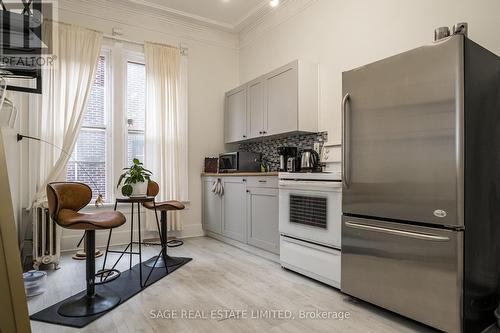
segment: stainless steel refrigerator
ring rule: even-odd
[[[494,312],[500,297],[500,58],[461,34],[343,73],[343,184],[341,291],[447,332],[478,332],[495,321]]]

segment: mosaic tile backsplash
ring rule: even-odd
[[[327,132],[319,132],[321,133],[305,134],[293,135],[281,138],[273,139],[264,139],[261,141],[244,143],[240,144],[239,149],[241,151],[262,153],[264,161],[270,164],[270,171],[278,171],[279,167],[279,159],[278,148],[286,146],[291,147],[297,147],[299,154],[306,149],[313,149],[315,141],[319,143],[321,148],[328,141]]]

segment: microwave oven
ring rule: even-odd
[[[225,153],[219,155],[219,173],[244,172],[259,172],[261,164],[262,156],[260,153],[246,152],[235,152],[231,153]]]

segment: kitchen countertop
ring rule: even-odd
[[[258,176],[265,176],[269,177],[278,176],[279,172],[237,172],[235,173],[201,173],[202,178],[203,177],[239,177]]]

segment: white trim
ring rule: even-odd
[[[288,0],[290,1],[285,1],[278,7],[276,11],[271,12],[270,15],[264,15],[254,20],[240,31],[239,36],[239,49],[246,47],[260,36],[274,29],[307,9],[319,1],[317,0]]]
[[[166,36],[173,37],[175,41],[182,40],[190,40],[199,42],[214,46],[232,49],[238,49],[237,35],[231,31],[226,30],[195,21],[191,21],[170,15],[166,12],[159,13],[159,11],[124,0],[105,1],[97,0],[59,0],[55,9],[59,11],[81,15],[96,19],[104,20],[108,24],[114,24],[125,29],[136,28],[162,34]],[[60,12],[59,16],[61,20],[64,20],[64,14]],[[165,29],[158,29],[159,25]]]
[[[196,22],[204,24],[208,24],[210,26],[217,26],[221,28],[229,30],[233,30],[235,26],[232,24],[212,19],[194,14],[179,10],[166,6],[154,3],[144,0],[129,0],[129,1],[143,6],[160,10],[168,13],[177,15],[182,17],[186,19],[191,19]]]

